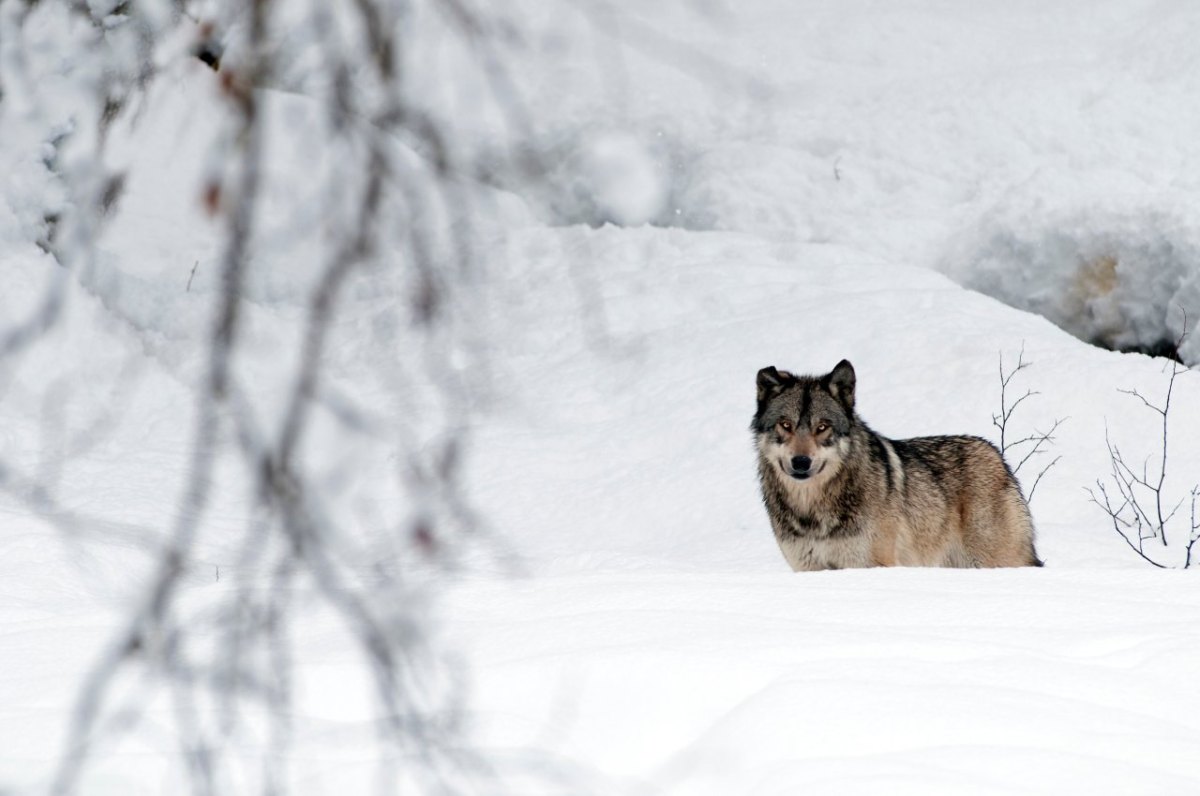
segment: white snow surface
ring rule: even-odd
[[[633,47],[606,50],[589,17],[532,3],[524,22],[540,34],[521,75],[528,101],[573,176],[557,196],[501,194],[487,223],[492,283],[472,318],[489,353],[490,402],[470,431],[468,491],[499,545],[476,548],[438,590],[438,638],[466,664],[467,741],[494,770],[498,792],[541,794],[1200,793],[1200,572],[1152,569],[1133,554],[1084,491],[1110,472],[1105,433],[1134,460],[1157,461],[1162,425],[1128,389],[1161,400],[1169,373],[1163,360],[1096,349],[1069,334],[1149,341],[1200,318],[1199,146],[1200,8],[1186,2],[783,2],[616,5]],[[0,793],[39,793],[50,781],[80,677],[103,651],[149,560],[131,526],[169,527],[186,475],[192,400],[213,296],[219,237],[198,203],[213,133],[202,110],[218,100],[211,72],[184,59],[165,71],[134,125],[115,133],[114,153],[129,165],[128,191],[90,267],[70,276],[62,319],[39,344],[0,364],[0,459],[58,482],[65,509],[105,519],[100,536],[83,540],[33,506],[15,483],[0,498]],[[1011,366],[1021,350],[1029,363],[1013,386],[1034,391],[1012,421],[1022,435],[1064,418],[1049,457],[1019,472],[1027,493],[1040,465],[1060,454],[1031,501],[1044,568],[1012,571],[874,570],[792,574],[779,555],[759,499],[750,431],[756,370],[767,365],[819,373],[848,357],[859,373],[858,411],[887,437],[966,432],[995,439],[1001,354]],[[301,624],[293,793],[366,792],[374,786],[368,673],[333,617],[315,609]],[[315,260],[302,238],[281,239],[253,261],[245,310],[252,351],[238,367],[258,381],[265,413],[285,384]],[[32,140],[0,141],[0,316],[6,329],[26,320],[61,271],[35,246],[40,222],[29,211],[48,189]],[[329,378],[375,412],[397,411],[377,373],[399,347],[378,330],[396,297],[363,278],[349,294],[330,346]],[[90,768],[83,793],[180,792],[169,706],[152,705],[142,726]],[[332,180],[337,166],[300,134],[314,117],[302,94],[269,92],[273,142],[267,216],[285,224],[311,173]],[[1190,370],[1174,382],[1167,492],[1181,498],[1200,480],[1200,372]],[[233,558],[221,529],[240,527],[245,497],[227,483],[200,546],[208,570],[190,573],[187,602],[202,607],[230,587],[214,575]],[[328,469],[354,483],[379,481],[396,441],[356,454],[325,435]],[[1073,295],[1079,268],[1111,256],[1118,282],[1110,293]],[[47,451],[71,448],[69,429],[99,429],[60,472],[44,472]],[[1165,564],[1182,563],[1181,529],[1170,548],[1146,548]]]

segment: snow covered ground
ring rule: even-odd
[[[475,320],[487,342],[492,401],[470,436],[468,491],[510,558],[479,548],[441,589],[436,627],[466,669],[467,738],[511,793],[652,794],[1200,792],[1200,590],[1194,572],[1154,570],[1131,553],[1084,491],[1110,472],[1105,433],[1135,462],[1159,454],[1160,420],[1125,389],[1159,401],[1168,381],[1165,361],[1098,349],[1065,332],[1127,346],[1179,334],[1184,313],[1200,321],[1200,218],[1195,217],[1200,11],[1187,2],[831,3],[758,0],[721,7],[621,3],[618,28],[630,49],[612,49],[600,18],[533,5],[526,23],[542,35],[520,75],[551,149],[564,153],[556,191],[505,195],[489,230],[495,281]],[[100,535],[77,539],[62,518],[38,513],[6,470],[0,533],[0,792],[37,792],[48,783],[80,676],[100,653],[148,562],[139,528],[169,525],[186,473],[193,386],[213,293],[218,234],[197,205],[215,80],[203,66],[183,61],[163,76],[137,127],[118,135],[113,154],[131,166],[126,195],[92,266],[69,284],[67,311],[43,341],[0,365],[0,462],[61,484],[62,509],[105,519]],[[1020,350],[1032,365],[1013,384],[1036,392],[1013,419],[1022,434],[1064,419],[1032,506],[1044,568],[1036,571],[854,571],[794,575],[785,569],[759,502],[749,432],[755,371],[767,365],[820,373],[848,357],[859,372],[859,413],[888,437],[965,432],[993,438],[1001,354],[1011,364]],[[361,660],[326,611],[303,621],[292,788],[298,793],[365,792],[373,783],[369,694]],[[245,312],[253,351],[244,365],[271,407],[303,315],[306,241],[288,238],[253,264]],[[6,329],[27,319],[55,274],[25,204],[37,189],[30,151],[0,141],[7,178],[0,193],[0,316]],[[376,411],[393,406],[377,374],[395,350],[375,324],[395,297],[365,282],[352,292],[329,351],[331,378]],[[143,727],[97,762],[83,793],[162,793],[180,788],[169,708],[153,705]],[[1191,370],[1174,383],[1167,492],[1181,498],[1200,480],[1200,374]],[[240,524],[243,497],[231,486],[212,515],[186,599],[201,607],[225,594],[234,557],[220,532]],[[304,164],[304,97],[272,94],[279,177],[267,215],[285,220]],[[370,483],[392,440],[356,459],[329,438],[329,467]],[[1170,548],[1146,548],[1165,564],[1182,562],[1181,529]],[[46,453],[79,444],[61,473]],[[1028,492],[1037,468],[1020,472]]]
[[[518,586],[480,585],[464,590],[451,606],[472,618],[468,628],[484,703],[480,727],[512,767],[570,762],[580,792],[713,794],[876,793],[1190,793],[1196,788],[1195,706],[1187,680],[1200,651],[1200,641],[1174,617],[1194,612],[1198,601],[1192,573],[1054,571],[962,573],[895,570],[795,577],[778,573],[713,575],[634,573],[550,578]]]

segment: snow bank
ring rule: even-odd
[[[1200,221],[1187,215],[1190,198],[1181,192],[1147,198],[1137,182],[1115,173],[1093,175],[1087,184],[1073,188],[1089,200],[1077,205],[1049,205],[1045,197],[1062,193],[1039,179],[1019,188],[953,243],[941,266],[944,271],[967,286],[991,295],[1013,306],[1040,314],[1081,339],[1113,350],[1174,351],[1186,332],[1200,323]],[[1186,364],[1200,364],[1199,334],[1184,339],[1177,352]]]

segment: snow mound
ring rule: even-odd
[[[1179,345],[1180,338],[1200,320],[1200,223],[1180,212],[1188,203],[1158,198],[1148,201],[1114,179],[1089,191],[1096,201],[1048,207],[1037,191],[1023,191],[984,214],[974,226],[952,243],[941,269],[965,286],[984,293],[1017,308],[1035,312],[1082,340],[1108,349],[1178,356],[1188,365],[1200,364],[1200,336],[1190,335]]]
[[[660,162],[638,138],[627,133],[612,132],[592,137],[585,141],[578,155],[580,172],[589,187],[584,194],[593,203],[595,216],[623,226],[643,224],[652,220],[662,212],[668,186]]]

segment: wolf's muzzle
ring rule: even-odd
[[[793,457],[790,462],[791,466],[791,470],[790,475],[795,478],[801,480],[808,478],[814,473],[811,472],[812,460],[809,456],[798,455]]]

